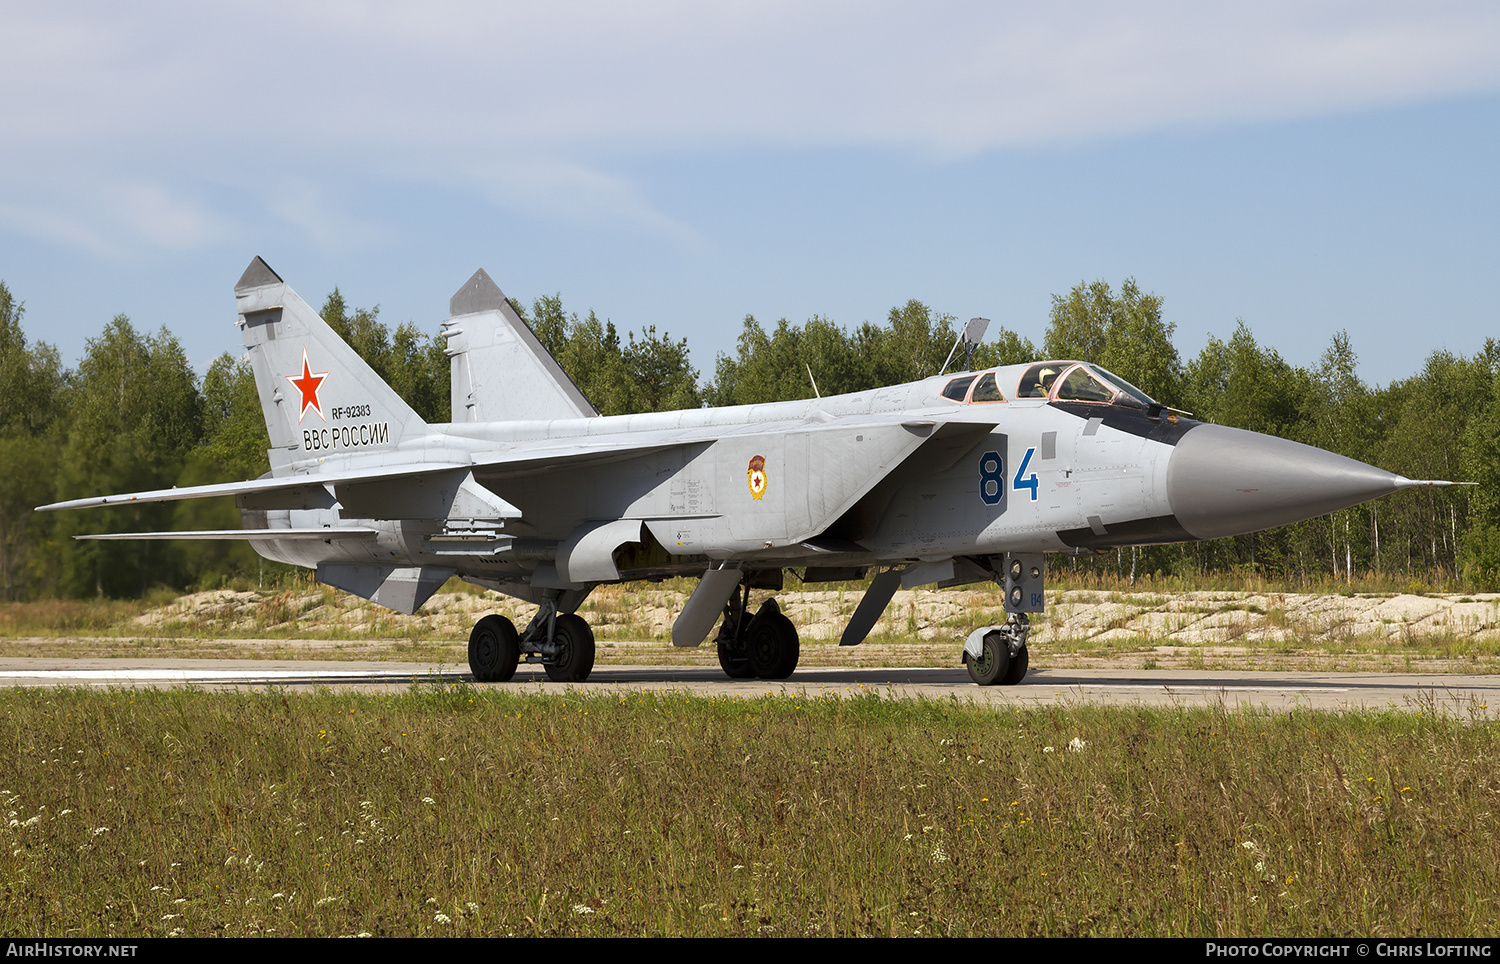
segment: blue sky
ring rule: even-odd
[[[1471,355],[1500,330],[1490,273],[1500,266],[1500,7],[1490,3],[758,3],[258,3],[251,5],[0,4],[7,54],[0,64],[0,276],[27,305],[27,335],[56,344],[71,365],[109,318],[123,311],[141,328],[170,327],[199,366],[238,344],[230,288],[257,253],[313,304],[337,284],[351,302],[435,332],[451,293],[479,266],[520,302],[559,292],[566,308],[686,338],[705,377],[751,312],[764,322],[821,315],[852,327],[914,297],[960,318],[983,315],[1040,343],[1051,297],[1082,281],[1130,278],[1161,296],[1185,358],[1242,319],[1293,363],[1313,365],[1336,331],[1349,331],[1366,381],[1383,384],[1413,374],[1434,349]]]

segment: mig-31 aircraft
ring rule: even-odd
[[[243,539],[267,559],[312,568],[318,581],[410,615],[451,576],[537,604],[539,610],[522,631],[500,614],[480,618],[469,638],[469,663],[476,681],[508,681],[522,659],[541,663],[553,681],[583,682],[594,665],[595,639],[577,609],[598,584],[694,575],[700,581],[671,628],[675,646],[698,646],[715,626],[720,666],[732,678],[786,679],[800,658],[797,629],[770,598],[750,613],[750,589],[780,590],[785,569],[798,570],[806,584],[874,577],[841,637],[843,646],[863,641],[897,589],[994,581],[1002,587],[1006,624],[978,628],[964,641],[962,659],[977,684],[1017,684],[1027,673],[1029,617],[1044,610],[1045,554],[1221,538],[1308,519],[1426,482],[1414,481],[1304,444],[1189,419],[1096,364],[1059,360],[948,375],[848,395],[764,404],[600,417],[482,269],[453,296],[443,329],[452,366],[452,422],[428,425],[259,257],[235,286],[238,319],[269,431],[271,472],[257,480],[73,500],[40,507],[52,510],[233,495],[242,513],[242,530],[87,535],[101,539]]]

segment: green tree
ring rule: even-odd
[[[1047,356],[1095,362],[1128,380],[1157,400],[1180,405],[1181,363],[1172,339],[1176,324],[1163,321],[1161,296],[1142,293],[1133,278],[1126,278],[1117,297],[1107,282],[1081,283],[1064,296],[1055,295],[1043,347]]]
[[[351,309],[337,287],[327,297],[319,313],[327,324],[385,381],[427,422],[447,422],[451,413],[450,391],[451,368],[440,336],[431,336],[423,333],[409,322],[401,323],[393,334],[379,318],[380,307]]]
[[[747,315],[738,338],[734,358],[721,354],[717,360],[715,381],[707,393],[710,404],[718,406],[759,403],[813,397],[814,389],[805,365],[811,366],[811,359],[804,359],[805,329],[780,319],[772,333],[767,333],[753,315]],[[824,359],[819,359],[819,367],[811,377],[816,378],[823,369]],[[837,391],[820,382],[818,391]],[[818,336],[825,339],[829,333],[825,330]],[[838,354],[848,356],[845,349]]]
[[[720,354],[716,362],[715,377],[704,393],[709,405],[748,404],[813,397],[815,391],[824,396],[857,392],[937,375],[953,347],[956,334],[952,315],[934,315],[924,303],[912,300],[891,310],[884,327],[866,322],[852,332],[818,315],[799,327],[782,318],[769,333],[753,316],[747,314],[733,356]],[[1002,328],[996,335],[976,348],[973,363],[977,369],[1033,361],[1037,354],[1032,342]],[[959,354],[950,369],[963,363]]]
[[[44,343],[28,346],[22,326],[24,304],[16,300],[4,282],[0,280],[0,403],[0,436],[37,436],[45,432],[58,416],[63,403],[64,375],[56,348]]]
[[[634,411],[650,412],[695,408],[702,406],[697,386],[697,373],[689,363],[686,339],[674,341],[666,334],[657,337],[655,325],[642,330],[640,340],[632,332],[622,354],[632,391]]]
[[[699,407],[702,403],[697,386],[697,374],[690,364],[686,339],[673,341],[668,333],[658,335],[653,325],[638,333],[629,333],[623,346],[613,321],[601,321],[592,310],[584,319],[565,313],[559,295],[535,299],[530,317],[514,306],[542,343],[601,414],[610,415]]]
[[[0,281],[0,464],[5,470],[0,475],[0,598],[11,600],[29,595],[47,580],[53,554],[45,551],[49,521],[32,513],[35,506],[50,500],[57,466],[57,427],[64,408],[66,378],[55,349],[44,343],[28,345],[22,327],[24,307]]]
[[[58,479],[58,498],[162,488],[176,484],[188,454],[202,435],[202,404],[194,374],[178,342],[166,329],[142,339],[125,316],[119,315],[94,339],[90,340],[76,376],[71,413]],[[86,542],[64,543],[63,580],[69,592],[120,595],[140,593],[156,583],[183,585],[180,555],[169,542]],[[66,535],[87,531],[133,531],[165,529],[169,525],[173,506],[168,505],[135,505],[62,516],[60,527]]]
[[[257,478],[269,471],[269,440],[251,365],[244,359],[236,359],[225,352],[210,365],[202,383],[202,441],[188,454],[176,484],[182,487]],[[215,586],[236,575],[245,576],[261,572],[261,560],[247,543],[240,541],[190,541],[174,545],[191,583],[201,587]],[[242,520],[232,498],[215,499],[185,500],[174,504],[170,526],[173,530],[240,529]]]
[[[886,331],[868,340],[873,342],[875,363],[874,376],[878,385],[892,385],[915,381],[938,374],[957,337],[954,316],[947,314],[934,315],[927,305],[912,298],[904,306],[890,309]]]
[[[1293,439],[1304,432],[1313,391],[1312,379],[1304,370],[1291,366],[1273,350],[1260,347],[1246,323],[1239,319],[1235,332],[1226,344],[1212,335],[1198,357],[1188,364],[1182,378],[1183,405],[1202,420]]]
[[[1024,364],[1039,360],[1040,355],[1036,347],[1029,339],[1002,327],[978,346],[975,351],[973,363],[975,369]]]

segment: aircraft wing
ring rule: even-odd
[[[978,438],[993,425],[963,420],[913,418],[910,413],[872,413],[838,417],[815,413],[804,419],[727,426],[708,424],[608,434],[498,442],[493,449],[474,453],[468,461],[329,467],[320,472],[238,482],[171,488],[63,501],[42,506],[37,511],[48,511],[235,496],[242,509],[327,509],[341,504],[349,518],[444,518],[450,515],[479,518],[519,518],[522,512],[496,493],[495,484],[556,471],[625,461],[675,449],[702,449],[731,436],[865,428],[901,429],[886,457],[840,481],[837,492],[827,492],[826,518],[803,520],[808,534],[816,534],[901,464],[926,441],[936,442],[946,435]],[[351,528],[323,530],[246,530],[113,534],[105,537],[121,539],[239,539],[243,540],[361,538],[374,531]]]

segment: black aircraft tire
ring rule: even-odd
[[[795,626],[789,618],[782,614],[778,614],[777,619],[780,624],[780,629],[782,636],[782,654],[780,664],[777,668],[777,675],[767,678],[786,679],[793,675],[800,658],[800,640]]]
[[[747,633],[746,648],[754,675],[765,680],[785,679],[792,675],[800,657],[800,642],[794,626],[789,619],[779,612],[779,608],[767,604],[752,620]]]
[[[755,672],[748,656],[743,655],[743,648],[736,648],[721,640],[717,645],[717,653],[720,666],[724,673],[731,679],[747,679],[755,677]]]
[[[543,665],[548,678],[555,682],[581,683],[587,679],[593,667],[595,659],[595,641],[591,630],[586,621],[575,614],[565,614],[556,616],[555,639],[559,646],[559,651],[554,661]]]
[[[512,622],[503,616],[489,615],[479,620],[472,631],[469,640],[469,662],[472,674],[477,682],[507,682],[514,676],[519,660],[519,636]]]
[[[964,660],[971,679],[977,684],[983,686],[995,685],[1004,679],[1009,669],[1010,660],[1008,647],[1004,635],[998,631],[988,633],[983,637],[981,656],[976,659],[965,653]]]
[[[1028,669],[1029,659],[1027,647],[1023,644],[1018,651],[1011,659],[1002,681],[1003,685],[1018,685],[1024,678]]]
[[[755,672],[750,662],[745,645],[746,631],[751,618],[748,614],[741,612],[739,616],[739,624],[732,638],[727,638],[731,628],[726,624],[722,627],[717,642],[717,654],[721,668],[730,679],[745,679],[754,678]]]

